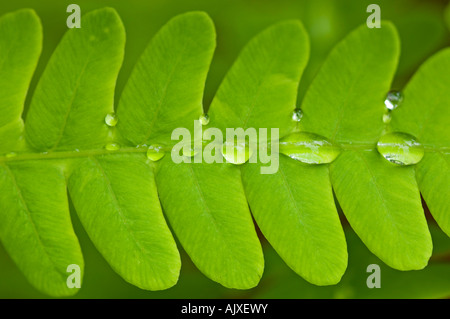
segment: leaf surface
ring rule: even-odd
[[[242,178],[248,200],[254,216],[261,230],[269,242],[291,268],[309,282],[319,285],[329,285],[338,283],[347,268],[347,253],[345,237],[339,219],[333,197],[327,165],[312,165],[304,164],[280,154],[279,170],[274,174],[260,174],[260,164],[246,164],[242,169]]]
[[[79,163],[69,179],[69,191],[78,215],[86,231],[97,248],[112,267],[118,273],[127,281],[143,289],[154,290],[166,289],[176,284],[181,266],[179,254],[174,240],[163,217],[157,194],[153,173],[149,168],[145,157],[141,154],[133,155],[108,155],[97,157],[91,157]]]
[[[249,210],[240,178],[240,171],[230,164],[211,163],[213,164],[187,163],[174,164],[170,157],[166,156],[161,162],[156,178],[160,198],[171,226],[184,248],[195,264],[206,276],[228,288],[248,289],[257,285],[263,273],[264,263],[262,251]]]
[[[65,34],[52,56],[37,85],[26,120],[25,132],[28,143],[36,150],[49,152],[57,150],[71,150],[103,147],[108,137],[108,128],[104,121],[106,114],[114,110],[113,100],[116,78],[123,59],[125,39],[125,30],[118,15],[113,9],[107,8],[91,12],[82,17],[84,27],[71,29]]]
[[[301,107],[304,113],[300,126],[303,131],[312,132],[324,136],[333,142],[344,143],[350,142],[354,144],[363,143],[376,143],[380,136],[384,127],[382,117],[385,111],[384,99],[390,87],[399,58],[399,39],[395,28],[390,22],[383,22],[380,29],[369,29],[365,24],[354,30],[333,48],[307,92]]]
[[[17,141],[23,129],[23,121],[21,116],[27,91],[41,51],[42,45],[42,27],[39,18],[33,10],[27,9],[23,9],[18,11],[4,15],[0,19],[0,87],[2,88],[0,92],[0,152],[9,151],[16,146]]]
[[[341,154],[330,166],[330,174],[334,190],[347,219],[354,230],[370,250],[390,267],[401,270],[421,269],[425,267],[432,252],[432,244],[420,199],[420,196],[412,167],[398,167],[385,161],[377,151],[347,151]]]
[[[67,267],[72,264],[78,265],[83,273],[84,264],[78,240],[72,228],[67,199],[64,175],[60,169],[52,164],[33,161],[28,162],[6,163],[0,163],[0,239],[6,250],[33,286],[46,293],[53,296],[66,296],[75,294],[78,290],[77,288],[68,288],[66,281],[70,273],[67,272]]]
[[[298,83],[305,67],[309,56],[309,42],[307,34],[302,24],[298,21],[293,20],[276,24],[268,28],[252,39],[241,52],[238,58],[226,76],[212,102],[209,113],[211,120],[211,124],[225,131],[225,128],[235,128],[240,127],[245,129],[249,127],[258,128],[279,128],[281,137],[292,130],[295,124],[292,120],[292,111],[295,109]]]
[[[446,92],[450,86],[450,49],[443,49],[425,62],[407,85],[404,91],[404,102],[393,113],[392,120],[389,128],[394,131],[405,132],[414,136],[425,146],[426,152],[423,159],[416,166],[416,175],[420,190],[432,214],[442,229],[450,236],[450,218],[448,213],[450,209],[449,195],[450,189],[450,95],[441,92]]]
[[[120,100],[118,111],[118,128],[126,140],[134,145],[153,143],[171,143],[170,138],[173,128],[182,127],[192,129],[194,121],[203,113],[202,102],[204,86],[206,77],[215,47],[215,33],[214,26],[208,15],[202,12],[191,12],[177,16],[169,21],[153,38],[138,61],[125,87]]]

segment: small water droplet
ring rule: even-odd
[[[386,97],[384,102],[387,109],[392,110],[396,109],[401,103],[403,100],[403,96],[402,92],[394,90],[390,91],[389,91]]]
[[[7,153],[6,156],[7,158],[11,158],[17,156],[17,153],[13,152],[9,152],[11,153]]]
[[[303,111],[302,113],[301,109],[295,109],[292,114],[292,120],[298,122],[300,122],[303,116]]]
[[[423,145],[418,142],[415,137],[405,133],[397,132],[392,132],[394,133],[389,133],[381,137],[377,144],[377,148],[380,154],[387,160],[392,163],[399,165],[410,165],[417,164],[423,158],[424,154],[424,149]]]
[[[116,143],[109,143],[105,145],[105,149],[109,151],[115,151],[120,149],[120,145]]]
[[[160,160],[161,159],[165,156],[165,153],[163,149],[163,146],[159,144],[149,145],[147,152],[147,158],[155,162]]]
[[[199,150],[198,150],[193,147],[189,147],[185,148],[183,146],[182,150],[182,154],[183,156],[192,157],[198,154],[199,152]]]
[[[205,114],[203,114],[199,117],[199,121],[200,121],[202,125],[206,125],[208,124],[210,120],[209,115]]]
[[[383,122],[386,124],[390,123],[391,119],[392,119],[392,117],[390,112],[388,112],[384,114],[383,117]]]
[[[113,112],[109,113],[105,116],[105,122],[108,126],[113,127],[117,125],[118,119],[115,113]]]
[[[253,154],[253,150],[248,145],[245,141],[226,141],[222,147],[222,154],[226,161],[234,164],[239,165],[244,163],[248,161]],[[226,149],[230,147],[230,152]]]
[[[76,148],[75,151],[75,152],[79,152],[80,150]]]
[[[289,135],[281,139],[279,145],[279,149],[280,153],[284,154],[296,160],[310,164],[319,164],[330,163],[335,160],[341,151],[339,147],[329,142],[326,138],[316,134],[305,132],[298,132]]]

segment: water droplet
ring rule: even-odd
[[[381,137],[377,144],[377,148],[380,154],[388,161],[398,165],[410,165],[418,163],[423,157],[424,153],[424,149],[423,145],[418,142],[415,137],[405,133],[397,132],[392,132],[394,133],[389,133]]]
[[[155,161],[159,161],[161,159],[165,156],[165,152],[163,150],[163,146],[158,144],[154,144],[149,146],[147,152],[147,158],[155,162]]]
[[[11,153],[7,153],[6,156],[7,158],[11,158],[17,156],[17,153],[13,152],[9,152]]]
[[[206,125],[208,124],[210,120],[209,115],[205,114],[203,114],[199,117],[199,121],[200,121],[202,125]]]
[[[303,112],[299,109],[295,109],[292,114],[292,119],[293,121],[300,122],[302,117],[303,117]]]
[[[105,122],[108,126],[113,127],[117,125],[118,119],[115,113],[113,112],[109,113],[105,116]]]
[[[198,150],[193,147],[188,147],[186,148],[182,148],[182,154],[183,156],[192,157],[196,155],[197,153],[198,155],[199,150]]]
[[[296,160],[310,164],[319,164],[330,163],[335,160],[341,151],[339,147],[329,142],[326,138],[316,134],[304,132],[298,132],[289,135],[281,139],[279,145],[279,149],[280,153],[284,154]]]
[[[253,150],[248,145],[245,141],[226,141],[222,147],[222,154],[226,161],[235,164],[239,165],[244,163],[248,161],[253,154]],[[227,148],[230,148],[231,152],[228,152]]]
[[[109,151],[115,151],[120,149],[120,145],[116,143],[109,143],[105,145],[105,149]]]
[[[403,94],[399,91],[393,90],[389,92],[388,93],[384,102],[386,107],[390,110],[394,110],[395,109],[400,105],[403,100]]]
[[[386,124],[390,123],[392,117],[390,112],[388,112],[384,114],[383,117],[383,122]]]

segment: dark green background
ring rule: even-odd
[[[319,287],[308,284],[288,268],[261,236],[266,260],[265,273],[258,287],[245,291],[226,289],[206,278],[192,264],[186,254],[182,252],[183,265],[179,283],[171,289],[160,292],[147,292],[129,285],[114,273],[95,249],[74,214],[72,214],[75,228],[80,240],[86,263],[83,287],[76,297],[81,298],[319,298],[440,298],[450,296],[450,240],[430,221],[434,243],[434,254],[428,267],[424,271],[403,272],[392,270],[371,254],[349,228],[345,225],[349,252],[349,267],[340,284],[332,287]],[[119,75],[116,94],[117,101],[134,64],[150,39],[162,25],[175,15],[188,11],[197,10],[207,11],[215,23],[217,34],[217,47],[206,84],[205,95],[205,109],[207,109],[219,84],[241,49],[250,38],[271,24],[284,19],[301,18],[310,36],[311,46],[310,60],[299,88],[299,104],[308,86],[330,49],[352,29],[365,22],[369,14],[365,10],[372,0],[312,0],[306,1],[270,0],[153,0],[149,1],[89,0],[77,0],[83,14],[97,8],[108,6],[115,8],[122,18],[127,34],[127,39],[124,64]],[[420,64],[439,49],[449,45],[450,39],[443,14],[447,1],[386,0],[376,2],[381,8],[382,19],[391,20],[398,27],[402,44],[402,54],[393,87],[401,89]],[[31,85],[25,109],[39,77],[55,47],[66,30],[67,6],[75,1],[47,0],[0,1],[0,15],[22,8],[33,8],[41,18],[44,32],[44,45],[40,61]],[[0,245],[0,298],[46,298],[31,287]],[[366,285],[366,266],[374,262],[381,266],[381,289],[368,289]]]

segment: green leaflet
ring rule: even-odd
[[[99,157],[92,157],[82,161],[73,172],[69,180],[69,191],[78,215],[86,231],[95,245],[115,271],[127,281],[143,289],[154,290],[166,289],[176,284],[181,264],[179,254],[174,240],[166,224],[160,207],[152,170],[149,167],[143,154],[127,155],[107,155]]]
[[[28,87],[39,57],[42,45],[42,29],[40,21],[34,10],[24,9],[15,12],[6,14],[0,18],[0,87],[2,88],[0,92],[0,109],[1,113],[0,120],[0,152],[9,151],[16,146],[17,140],[23,129],[23,122],[21,116]]]
[[[329,285],[338,283],[347,268],[347,257],[346,242],[336,209],[331,188],[327,165],[312,165],[304,164],[280,154],[279,168],[277,174],[265,175],[260,174],[260,165],[254,164],[246,164],[242,169],[242,177],[248,200],[255,218],[261,230],[269,242],[291,268],[309,282],[319,285]]]
[[[251,40],[243,50],[223,81],[211,105],[209,113],[211,119],[210,124],[221,129],[236,127],[241,127],[245,129],[249,127],[279,128],[281,137],[292,130],[295,124],[292,120],[292,112],[295,108],[298,83],[309,56],[309,43],[307,34],[302,25],[299,21],[286,21],[270,27]]]
[[[198,119],[203,112],[202,103],[204,84],[215,47],[215,32],[213,23],[206,13],[200,12],[190,12],[178,16],[169,21],[155,36],[149,44],[136,65],[125,87],[119,102],[118,115],[118,128],[125,139],[133,145],[138,145],[152,143],[171,143],[170,137],[173,129],[177,127],[183,127],[193,129],[193,121]]]
[[[414,171],[412,167],[397,167],[385,161],[376,150],[369,151],[347,151],[343,153],[330,165],[330,174],[335,192],[344,213],[353,229],[372,252],[392,268],[403,270],[420,269],[426,266],[432,251],[432,242],[423,213],[420,196],[414,176]]]
[[[405,98],[403,103],[393,114],[389,129],[408,133],[416,137],[425,147],[425,156],[416,166],[416,172],[418,184],[424,198],[431,212],[441,228],[450,236],[450,219],[448,215],[450,208],[450,202],[448,198],[450,187],[450,98],[448,94],[442,94],[438,92],[446,92],[450,86],[450,49],[444,49],[436,54],[424,63],[407,85],[404,91]]]
[[[415,136],[422,144],[435,148],[450,147],[450,109],[448,106],[450,102],[450,97],[446,94],[438,94],[446,91],[450,84],[450,49],[444,49],[427,60],[419,69],[408,84],[404,90],[404,100],[400,107],[394,111],[390,125],[390,129],[394,131],[401,131]]]
[[[263,272],[263,258],[261,249],[242,189],[239,174],[234,167],[225,167],[220,165],[174,164],[167,154],[162,161],[157,163],[157,176],[158,192],[167,217],[179,240],[194,262],[205,275],[227,287],[244,289],[256,286]],[[124,91],[119,104],[119,116],[118,130],[129,141],[134,144],[161,142],[169,144],[172,130],[178,127],[192,128],[194,122],[202,113],[202,99],[205,80],[215,45],[215,33],[212,21],[205,13],[193,12],[178,16],[171,20],[152,40],[137,64]],[[222,196],[230,191],[229,196]]]
[[[262,232],[276,250],[291,268],[306,279],[318,285],[334,284],[338,282],[345,270],[347,262],[346,243],[334,203],[326,167],[309,167],[281,155],[278,171],[274,174],[261,175],[261,165],[247,164],[242,167],[242,178],[248,200],[254,216]],[[252,39],[242,52],[222,83],[210,108],[211,123],[223,129],[231,127],[279,128],[281,137],[293,130],[296,123],[292,120],[292,112],[295,106],[298,83],[309,55],[309,44],[308,37],[301,23],[297,21],[288,21],[270,27]]]
[[[6,163],[0,163],[0,239],[9,254],[30,282],[38,289],[52,296],[66,296],[76,294],[78,288],[68,289],[66,282],[68,276],[67,267],[72,264],[79,265],[83,274],[84,263],[78,241],[72,229],[67,199],[64,176],[60,169],[51,163],[28,161],[29,162]]]
[[[364,24],[349,34],[344,40],[337,44],[328,56],[306,94],[301,107],[304,113],[300,126],[302,131],[312,132],[328,138],[331,142],[375,144],[380,136],[383,128],[382,118],[385,108],[383,102],[391,83],[399,57],[399,42],[397,33],[394,26],[388,22],[383,22],[380,29],[370,29]]]
[[[170,158],[166,156],[162,161],[156,176],[159,194],[167,216],[173,229],[184,248],[198,268],[208,277],[229,288],[248,289],[257,285],[263,273],[264,263],[261,247],[257,237],[241,184],[239,170],[231,164],[192,164],[188,163],[174,164]]]
[[[355,30],[334,48],[307,92],[302,107],[304,115],[300,125],[302,130],[322,135],[341,144],[344,149],[350,149],[338,157],[330,166],[330,175],[337,198],[350,224],[372,252],[393,268],[404,270],[425,268],[432,249],[431,239],[425,220],[418,190],[411,168],[398,168],[387,163],[374,149],[384,127],[382,117],[385,111],[383,100],[390,87],[390,83],[398,60],[399,50],[399,43],[396,31],[392,24],[384,22],[380,29],[369,29],[364,25]]]
[[[79,29],[70,29],[62,39],[51,58],[36,88],[27,117],[25,129],[27,141],[35,150],[48,152],[58,150],[67,150],[97,148],[102,147],[107,139],[108,128],[104,123],[105,114],[113,111],[113,101],[116,78],[123,59],[124,52],[125,34],[121,20],[113,9],[107,8],[91,12],[82,17],[83,21],[83,27]]]

